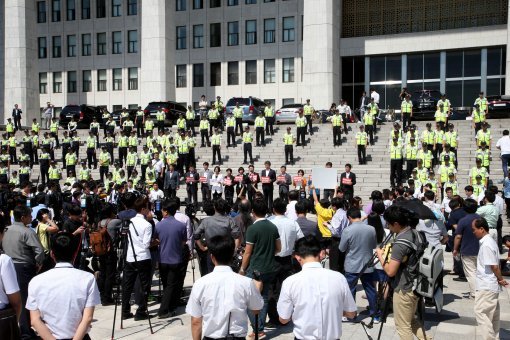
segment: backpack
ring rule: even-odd
[[[439,312],[442,308],[442,290],[440,277],[442,273],[444,260],[442,248],[436,247],[429,245],[424,234],[412,229],[413,237],[413,242],[404,239],[400,239],[395,242],[406,246],[413,250],[413,255],[409,257],[407,264],[409,269],[407,275],[413,275],[414,271],[415,277],[413,287],[414,292],[422,297],[435,299]],[[439,291],[441,296],[436,296]],[[420,241],[416,242],[418,237]]]
[[[104,226],[99,225],[95,230],[89,233],[89,240],[90,248],[92,252],[95,256],[101,256],[107,254],[112,248],[112,241],[107,229],[108,223],[111,221],[108,218]]]

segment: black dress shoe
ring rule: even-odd
[[[147,320],[149,317],[150,316],[146,313],[136,313],[134,316],[134,321]]]
[[[134,314],[133,316],[133,313],[129,312],[131,313],[123,313],[122,315],[122,319],[124,320],[128,319],[133,318]]]
[[[452,279],[453,281],[462,282],[467,282],[467,278],[465,277],[457,277]]]

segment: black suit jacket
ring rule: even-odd
[[[13,109],[12,112],[12,117],[15,118],[21,118],[22,110],[20,109]]]
[[[361,96],[360,98],[358,107],[361,108],[362,106],[363,98],[365,98],[364,106],[368,106],[366,105],[370,104],[371,100],[369,96],[364,96],[366,97]]]
[[[271,179],[271,183],[263,184],[263,187],[273,186],[273,184],[276,180],[276,174],[275,170],[271,169],[267,170],[265,169],[261,171],[260,176],[263,177],[268,177]]]
[[[341,174],[340,179],[340,189],[351,192],[352,194],[354,191],[354,186],[356,183],[356,176],[354,173],[350,172],[349,177],[348,179],[345,172]],[[349,178],[351,183],[349,184],[348,182]]]
[[[179,183],[179,174],[178,172],[174,170],[172,174],[170,171],[166,171],[165,175],[164,184],[164,189],[166,190],[170,188],[172,189],[176,189]]]

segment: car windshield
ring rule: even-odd
[[[235,106],[237,102],[241,106],[249,106],[250,104],[250,98],[232,98],[227,102],[226,106],[230,107],[231,106]]]
[[[301,104],[286,104],[288,105],[284,105],[280,108],[284,109],[287,108],[300,108],[304,106]]]
[[[64,107],[63,111],[66,112],[78,112],[80,111],[80,107],[77,105],[69,105],[65,107]]]
[[[165,108],[169,106],[169,103],[165,102],[152,102],[148,104],[147,109],[150,110],[159,109],[157,108],[163,107]]]

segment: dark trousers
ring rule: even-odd
[[[366,124],[365,129],[369,137],[369,141],[371,145],[374,145],[374,126],[372,125],[367,125]]]
[[[336,237],[331,237],[331,241],[329,249],[329,263],[330,269],[339,272],[344,273],[345,252],[340,252],[339,248],[340,238]]]
[[[20,290],[21,299],[22,305],[21,314],[19,322],[19,325],[22,339],[30,339],[35,338],[35,332],[31,329],[30,315],[29,311],[25,308],[27,300],[28,294],[28,287],[29,283],[36,274],[36,270],[35,266],[27,264],[19,263],[14,263],[17,279]]]
[[[276,274],[275,278],[270,288],[269,300],[268,301],[267,313],[269,317],[270,322],[274,323],[279,324],[279,316],[277,312],[277,303],[281,289],[283,281],[294,273],[291,258],[293,257],[289,256],[283,257],[275,256],[275,260],[278,265],[278,270]]]
[[[333,126],[333,144],[334,146],[341,145],[342,143],[341,130],[341,126]]]
[[[187,188],[187,195],[188,203],[193,203],[195,206],[196,208],[198,205],[198,197],[197,199],[198,191],[196,185],[192,185],[188,184],[186,190]]]
[[[284,149],[285,153],[285,164],[294,163],[293,150],[293,145],[285,145]],[[289,160],[290,158],[290,162]]]
[[[243,145],[244,159],[244,163],[247,163],[247,157],[249,154],[250,160],[250,164],[253,164],[254,162],[252,154],[252,143],[244,143]]]
[[[213,130],[219,126],[219,119],[209,119],[209,135],[212,135]]]
[[[259,333],[264,331],[266,317],[267,313],[269,294],[270,288],[275,278],[275,272],[269,273],[263,273],[259,276],[263,286],[261,294],[263,298],[264,302],[263,308],[260,311],[258,315],[254,315],[251,311],[248,311],[248,315],[252,328],[256,327],[255,326],[255,317],[259,318],[258,319],[258,331]],[[247,273],[247,277],[253,278],[253,273],[254,272],[250,271]]]
[[[11,164],[16,163],[17,163],[16,147],[10,147],[9,150],[10,160]]]
[[[434,161],[434,165],[440,164],[439,157],[443,150],[443,148],[442,144],[435,144],[435,150],[433,151]]]
[[[120,166],[123,167],[123,165],[127,158],[127,147],[119,147],[119,156]]]
[[[241,135],[243,133],[242,122],[242,118],[236,118],[235,120],[236,124],[235,129],[235,133]]]
[[[188,170],[189,166],[189,154],[187,153],[183,154],[178,154],[178,163],[177,168],[178,172],[182,175],[183,174]]]
[[[323,192],[324,198],[329,200],[334,197],[335,191],[334,189],[324,189]]]
[[[21,117],[15,117],[14,120],[15,130],[17,131],[21,129]]]
[[[188,159],[188,167],[192,165],[196,168],[195,150],[194,146],[193,148],[189,148]]]
[[[160,307],[158,314],[160,315],[165,314],[172,311],[176,309],[181,295],[182,286],[179,290],[181,279],[181,271],[182,264],[170,264],[160,263],[159,268],[161,280],[163,287],[163,295]]]
[[[503,249],[502,245],[503,245],[502,235],[502,231],[503,223],[501,215],[500,215],[497,222],[497,228],[496,226],[497,232],[497,243],[500,254],[503,254]]]
[[[505,198],[506,209],[506,213],[507,219],[510,219],[510,198]]]
[[[60,146],[58,136],[58,132],[53,132],[52,131],[51,136],[55,138],[56,146],[58,148]],[[98,134],[99,133],[94,134],[96,135],[96,139],[99,144]]]
[[[176,188],[169,187],[164,190],[165,192],[164,191],[165,196],[171,198],[175,198],[176,196]]]
[[[49,173],[49,166],[47,165],[41,165],[40,169],[41,177],[41,182],[43,185],[46,184],[47,180],[49,180],[48,171]]]
[[[397,186],[401,183],[402,177],[402,170],[403,164],[402,159],[392,159],[390,163],[390,182],[392,187],[396,187]]]
[[[201,187],[202,197],[202,201],[204,202],[208,200],[211,200],[211,190],[208,184],[202,184]]]
[[[98,282],[102,303],[109,302],[113,301],[112,293],[113,287],[115,283],[116,279],[117,258],[116,253],[112,251],[111,252],[99,257],[100,275],[99,282]]]
[[[295,145],[299,146],[303,145],[303,147],[306,143],[305,144],[305,139],[306,127],[297,127],[297,144]]]
[[[234,186],[224,186],[225,200],[231,205],[233,205],[234,190]]]
[[[142,138],[140,137],[144,136],[143,119],[144,118],[136,118],[136,128],[137,138]]]
[[[407,160],[406,163],[406,176],[411,178],[412,170],[417,167],[417,160]]]
[[[207,130],[206,129],[202,129],[201,131],[200,129],[201,141],[201,146],[204,147],[206,146],[205,141],[207,142],[207,146],[210,146],[209,135]]]
[[[109,168],[108,166],[100,166],[100,178],[101,182],[105,183],[104,182],[104,177],[108,174]]]
[[[145,180],[146,176],[146,170],[148,166],[148,164],[141,164],[141,179],[144,180]]]
[[[236,135],[233,127],[229,126],[231,127],[227,127],[227,146],[231,146],[236,147]]]
[[[310,115],[305,115],[305,117],[307,121],[307,126],[309,129],[310,134],[313,135],[312,117],[311,115]]]
[[[220,192],[214,192],[212,195],[213,200],[215,201],[221,198],[222,197],[222,193]]]
[[[407,132],[407,128],[411,125],[412,119],[411,114],[409,113],[402,113],[402,120],[403,124],[402,128]]]
[[[122,313],[127,315],[130,311],[130,301],[131,297],[137,277],[140,279],[144,294],[144,298],[139,301],[141,303],[138,307],[137,314],[143,314],[147,312],[147,296],[151,287],[151,279],[152,264],[150,259],[136,262],[126,262],[123,273],[122,290]]]
[[[265,146],[265,138],[264,127],[256,127],[256,146],[260,146],[262,143],[262,146]]]
[[[274,126],[275,118],[273,117],[266,117],[266,128],[265,133],[269,135],[269,134],[274,135]]]
[[[359,164],[366,164],[366,146],[364,145],[357,145],[357,149],[358,155]]]
[[[214,145],[212,146],[213,156],[213,161],[212,163],[213,165],[216,164],[216,156],[218,159],[218,163],[222,164],[221,155],[221,150],[220,145]]]
[[[270,213],[272,214],[273,202],[273,192],[274,188],[272,183],[270,184],[263,184],[262,187],[264,198],[268,206],[269,212]]]
[[[187,128],[187,129],[192,131],[192,135],[195,136],[196,136],[195,126],[194,121],[193,119],[188,119],[190,120],[186,120]]]
[[[164,120],[159,120],[161,121],[156,121],[156,125],[158,130],[158,135],[160,131],[164,131]]]
[[[97,159],[95,149],[91,148],[87,148],[87,157],[89,170],[91,168],[92,164],[94,164],[94,168],[97,168]]]

